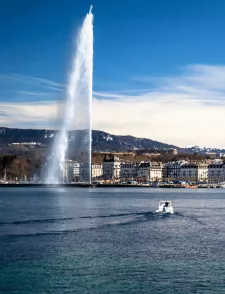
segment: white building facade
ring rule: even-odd
[[[79,181],[80,173],[80,163],[76,162],[74,162],[73,167],[73,173],[74,181]]]
[[[139,180],[146,181],[161,181],[162,179],[162,164],[157,162],[140,162],[137,172],[137,177]]]
[[[94,179],[98,179],[102,178],[103,174],[103,171],[102,164],[92,163],[91,165],[92,173],[92,177],[93,181]]]
[[[204,182],[208,181],[208,164],[204,163],[201,163],[197,165],[198,169],[198,177],[197,181],[200,182]]]

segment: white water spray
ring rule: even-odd
[[[64,178],[64,164],[69,143],[71,143],[73,147],[73,154],[77,161],[86,166],[86,181],[91,183],[91,133],[92,96],[93,74],[93,22],[92,5],[89,12],[85,18],[77,38],[75,56],[69,82],[67,89],[67,97],[64,108],[63,115],[63,122],[59,133],[54,142],[52,158],[48,168],[47,181],[45,182],[57,184],[63,182]],[[72,136],[71,142],[69,142],[68,135],[68,131],[73,129]]]

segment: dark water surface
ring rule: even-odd
[[[69,293],[173,293],[225,293],[225,190],[219,189],[180,190],[166,189],[82,189],[67,188],[63,189],[0,188],[0,293],[12,293],[31,294],[52,293],[56,294]],[[154,213],[160,200],[171,200],[176,212],[173,216],[159,216]]]

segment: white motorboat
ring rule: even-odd
[[[167,214],[173,214],[174,212],[174,208],[172,206],[171,201],[160,201],[159,204],[159,206],[157,210],[156,209],[156,213]]]

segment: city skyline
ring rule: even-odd
[[[1,22],[2,47],[0,53],[1,70],[0,75],[0,126],[31,128],[57,128],[60,122],[57,118],[64,95],[70,69],[76,33],[91,4],[93,4],[94,22],[94,77],[93,110],[93,128],[115,134],[150,138],[155,140],[180,146],[197,145],[212,147],[225,147],[225,141],[221,136],[225,120],[224,116],[225,72],[224,48],[225,44],[221,33],[225,25],[223,17],[225,10],[225,4],[219,0],[215,2],[211,1],[176,1],[170,2],[161,0],[157,1],[112,1],[107,5],[102,1],[66,1],[55,2],[49,1],[40,1],[34,5],[25,0],[18,5],[9,1],[3,5]]]

